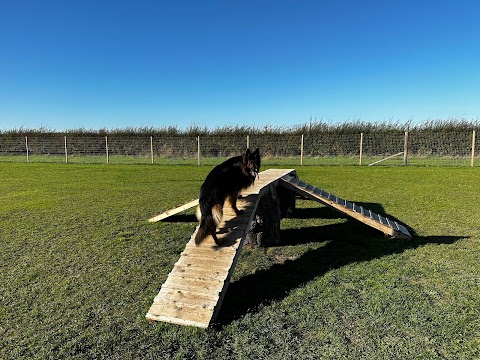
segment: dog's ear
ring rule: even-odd
[[[247,148],[245,152],[245,156],[248,158],[250,156],[251,152],[249,148]]]
[[[259,154],[259,148],[257,147],[255,151],[254,150],[253,154]]]

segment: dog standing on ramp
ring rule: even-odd
[[[259,172],[260,166],[260,155],[258,147],[253,153],[249,149],[242,155],[231,158],[213,168],[206,178],[200,189],[199,205],[197,208],[197,217],[199,221],[199,226],[195,238],[195,243],[198,245],[210,234],[217,245],[222,245],[216,235],[216,228],[221,221],[223,216],[223,205],[228,198],[232,207],[237,215],[242,214],[236,205],[237,198],[240,191],[247,188],[253,184]]]

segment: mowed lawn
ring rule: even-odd
[[[0,163],[0,359],[68,359],[72,358],[159,359],[402,359],[424,358],[471,359],[480,358],[480,168],[402,167],[297,167],[297,173],[302,180],[405,223],[414,235],[412,241],[387,239],[380,233],[314,202],[298,199],[296,217],[282,221],[282,235],[285,245],[271,248],[247,248],[243,250],[216,324],[207,330],[145,321],[145,314],[196,226],[193,209],[166,222],[151,224],[145,221],[150,217],[195,198],[209,166],[111,165]]]

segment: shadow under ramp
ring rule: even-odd
[[[412,236],[412,240],[400,240],[383,238],[381,233],[355,220],[342,215],[329,208],[297,209],[295,218],[304,218],[317,217],[322,214],[327,218],[346,218],[344,222],[335,224],[282,230],[281,234],[284,245],[296,245],[304,243],[325,242],[325,245],[309,251],[295,259],[276,264],[267,269],[258,271],[253,274],[242,277],[229,285],[217,323],[218,326],[226,325],[250,312],[255,312],[260,305],[267,305],[272,302],[284,299],[290,292],[333,269],[340,268],[351,263],[367,261],[402,252],[429,244],[450,244],[468,237],[462,236],[438,236],[424,237],[416,235],[413,229],[408,228]],[[377,204],[365,204],[366,207],[383,215],[383,208]]]

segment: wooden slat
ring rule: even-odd
[[[226,278],[225,271],[221,268],[210,267],[198,266],[190,265],[190,266],[178,263],[174,265],[174,269],[176,273],[182,276],[189,277],[191,273],[200,278],[222,280],[223,282]]]
[[[166,288],[174,289],[178,289],[192,291],[204,294],[219,294],[224,286],[223,281],[210,280],[204,279],[193,279],[189,277],[179,276],[172,274],[167,277],[167,279],[164,284]]]
[[[156,297],[155,296],[154,302],[158,303],[165,299],[170,299],[176,302],[180,301],[184,303],[199,303],[214,306],[217,304],[218,296],[210,294],[205,294],[184,290],[179,290],[171,289],[167,287],[161,287],[160,291]]]
[[[208,263],[212,266],[220,267],[227,266],[231,263],[232,256],[224,257],[226,256],[217,256],[212,252],[210,256],[207,257],[202,254],[194,252],[190,253],[182,253],[179,260],[183,263],[189,262],[193,262],[197,261],[197,264],[201,265],[202,263],[206,264]]]
[[[205,259],[192,257],[185,257],[181,256],[177,262],[176,264],[182,265],[188,267],[199,267],[199,268],[207,266]],[[209,262],[208,266],[216,270],[228,271],[230,264],[225,264],[225,262]]]

